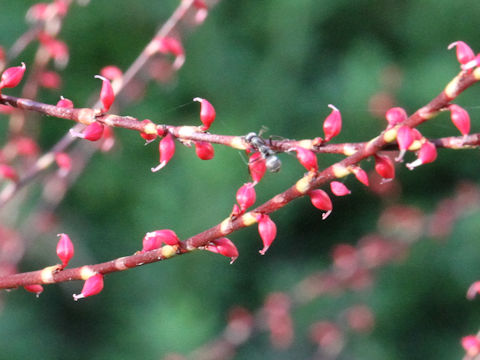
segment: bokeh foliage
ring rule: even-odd
[[[464,0],[383,1],[309,0],[223,1],[212,11],[206,23],[185,39],[187,60],[174,85],[150,84],[145,99],[124,109],[121,113],[169,124],[198,124],[198,104],[190,102],[195,95],[209,99],[217,109],[217,120],[210,131],[222,134],[242,134],[268,127],[267,135],[297,138],[321,136],[321,122],[328,112],[327,104],[332,103],[342,110],[344,129],[337,142],[368,140],[385,126],[368,111],[369,98],[383,87],[381,76],[386,67],[396,66],[404,79],[396,92],[398,103],[410,113],[433,98],[459,70],[454,54],[446,51],[447,44],[460,39],[480,50],[478,23],[480,2]],[[236,303],[255,310],[269,292],[287,290],[312,271],[327,266],[332,245],[341,242],[355,243],[360,236],[374,229],[383,202],[353,179],[346,180],[354,193],[348,198],[334,201],[334,212],[325,222],[305,198],[272,215],[278,226],[278,237],[265,257],[258,254],[261,245],[256,229],[246,229],[231,236],[239,248],[241,256],[231,267],[225,258],[208,253],[196,253],[107,277],[103,294],[75,304],[70,295],[81,287],[80,282],[49,286],[38,300],[22,291],[9,292],[0,319],[0,359],[17,359],[34,356],[38,359],[121,359],[134,358],[155,359],[172,350],[187,353],[222,331],[227,310]],[[57,211],[62,221],[58,232],[68,233],[78,246],[72,266],[109,260],[139,250],[144,232],[171,227],[183,239],[220,222],[231,210],[236,189],[249,179],[244,160],[237,151],[216,146],[216,158],[208,163],[198,160],[191,149],[179,147],[173,161],[158,174],[149,172],[158,160],[157,145],[144,146],[139,134],[118,130],[118,148],[111,154],[97,154]],[[279,359],[308,358],[313,349],[305,333],[312,320],[327,318],[359,300],[369,304],[377,315],[377,329],[369,336],[350,339],[344,358],[367,359],[448,359],[462,357],[459,338],[478,329],[480,314],[478,302],[468,303],[463,296],[469,284],[480,277],[480,255],[478,250],[479,212],[461,220],[444,245],[425,238],[412,248],[412,255],[403,264],[386,267],[371,291],[322,300],[305,309],[294,311],[298,331],[293,348],[285,353],[272,350],[264,333],[240,350],[238,359]],[[100,85],[93,77],[104,65],[115,64],[125,70],[179,1],[117,0],[113,2],[93,0],[87,7],[74,7],[67,18],[60,37],[70,46],[71,61],[62,75],[65,87],[61,92],[43,92],[43,101],[55,102],[60,94],[70,98],[79,106],[88,106],[90,96]],[[478,150],[466,151],[441,151],[437,162],[414,171],[398,170],[403,189],[402,202],[430,210],[440,198],[451,193],[458,180],[479,181]],[[0,1],[0,44],[9,47],[26,28],[22,18],[32,1]],[[267,176],[257,189],[259,203],[289,186],[304,172],[293,156],[282,155],[283,171]],[[25,271],[55,263],[55,233],[36,240],[21,268]],[[58,119],[42,119],[41,145],[47,150],[71,125]],[[473,131],[480,132],[479,89],[477,85],[458,100],[472,115]],[[420,129],[429,137],[457,134],[445,113]],[[29,63],[33,49],[28,49],[21,60]],[[320,164],[328,165],[334,157],[319,157]]]

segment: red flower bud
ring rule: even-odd
[[[340,133],[342,126],[342,120],[340,111],[333,105],[329,104],[328,106],[332,109],[332,112],[328,115],[323,124],[323,128],[325,136],[324,142],[327,142]]]
[[[39,77],[39,83],[42,87],[50,89],[57,89],[61,88],[62,80],[59,74],[53,71],[45,71],[38,75]]]
[[[95,75],[94,77],[99,79],[102,80],[102,86],[100,94],[100,101],[102,102],[103,106],[103,107],[101,111],[104,113],[108,111],[113,103],[115,99],[115,95],[111,84],[110,81],[106,78],[100,75]]]
[[[343,196],[348,195],[352,192],[342,183],[337,181],[332,181],[330,184],[330,188],[333,194],[337,196]]]
[[[202,160],[209,160],[213,158],[214,156],[214,149],[211,143],[207,142],[199,141],[195,141],[194,143],[197,156]]]
[[[295,150],[297,153],[297,158],[302,165],[309,171],[317,171],[318,169],[318,165],[316,156],[314,152],[310,150],[308,150],[299,146],[295,146]]]
[[[8,179],[14,181],[14,182],[18,180],[18,176],[16,170],[12,167],[8,165],[4,164],[0,164],[0,178]]]
[[[143,245],[142,252],[153,250],[159,248],[164,244],[172,246],[177,245],[181,242],[178,237],[174,231],[167,229],[163,230],[158,230],[151,232],[147,233],[143,239]]]
[[[7,68],[2,74],[0,80],[0,89],[7,88],[11,88],[15,87],[19,84],[23,77],[26,67],[24,63],[22,61],[21,66]]]
[[[99,273],[97,273],[86,280],[80,294],[74,294],[73,297],[75,301],[76,301],[82,298],[95,295],[101,292],[103,288],[104,284],[103,275]]]
[[[147,53],[152,54],[159,52],[163,54],[171,53],[175,56],[175,60],[173,64],[173,68],[178,70],[183,64],[185,60],[185,54],[184,49],[181,43],[178,39],[171,37],[155,37],[152,41],[147,48]]]
[[[395,168],[393,162],[390,157],[383,155],[375,155],[375,170],[382,178],[387,179],[393,179],[395,176]]]
[[[352,166],[352,171],[357,180],[359,181],[366,186],[369,186],[369,181],[367,173],[362,169],[358,166]]]
[[[475,58],[475,55],[473,51],[465,42],[461,41],[457,41],[450,44],[449,44],[448,48],[449,50],[453,48],[454,47],[456,47],[456,53],[457,59],[462,65],[467,63]]]
[[[113,81],[122,77],[123,75],[122,70],[116,66],[112,65],[108,65],[110,66],[106,66],[100,70],[100,75],[106,78],[111,81]]]
[[[333,207],[331,200],[327,193],[323,190],[319,189],[314,189],[316,190],[312,190],[309,194],[311,201],[314,206],[320,210],[326,211],[327,212],[322,215],[322,219],[324,220],[329,216],[332,211]]]
[[[231,264],[238,258],[239,254],[238,250],[234,244],[229,239],[224,237],[225,238],[219,238],[212,241],[207,245],[206,244],[205,249],[214,253],[217,253],[227,257],[231,257]]]
[[[156,167],[151,169],[152,172],[156,172],[163,168],[171,159],[173,157],[175,150],[175,143],[173,137],[169,132],[165,137],[163,137],[159,144],[159,160],[160,164]]]
[[[455,125],[462,135],[467,135],[470,131],[470,117],[467,111],[461,107],[455,104],[452,104],[448,106],[451,113],[451,120],[453,123]]]
[[[33,285],[28,285],[24,286],[24,289],[30,292],[35,293],[38,298],[41,293],[42,293],[44,289],[42,285],[35,284]]]
[[[414,168],[419,166],[425,164],[433,162],[436,158],[437,156],[437,152],[436,148],[434,144],[428,141],[426,141],[421,147],[418,153],[418,158],[414,161],[413,162],[406,165],[409,170],[413,170]]]
[[[74,107],[74,105],[72,101],[68,99],[61,96],[61,99],[57,102],[56,106],[58,107],[65,108],[69,108],[69,109]]]
[[[478,293],[480,293],[480,281],[476,281],[470,286],[467,292],[467,299],[472,300],[473,300]]]
[[[256,199],[256,194],[253,183],[247,183],[240,187],[236,194],[236,198],[237,202],[239,205],[241,213],[245,212],[246,209],[250,207],[255,203]]]
[[[273,242],[276,236],[277,230],[276,225],[267,214],[258,214],[257,218],[258,224],[258,230],[264,246],[262,250],[259,250],[260,254],[264,255]]]
[[[393,107],[395,108],[391,108],[386,112],[385,116],[389,125],[389,127],[392,127],[406,120],[408,116],[406,112],[403,108],[399,107]]]
[[[73,129],[70,129],[70,132],[71,136],[76,137],[82,138],[91,141],[95,141],[99,140],[102,136],[104,131],[104,125],[99,123],[95,121],[86,127],[82,133],[78,132]]]
[[[74,247],[72,242],[67,234],[62,233],[57,235],[60,236],[59,242],[58,240],[56,251],[58,256],[62,262],[62,267],[65,268],[70,260],[74,255]]]
[[[406,126],[402,126],[398,129],[397,133],[397,137],[396,138],[400,152],[397,158],[395,159],[397,162],[402,160],[407,150],[412,144],[414,140],[414,135],[413,131],[410,127]]]
[[[261,180],[266,172],[266,161],[262,156],[260,152],[255,152],[250,156],[248,164],[249,171],[253,181],[255,185],[256,184]]]
[[[201,103],[200,118],[200,119],[203,124],[201,128],[202,131],[205,131],[209,129],[211,125],[214,121],[216,116],[216,112],[214,108],[211,104],[211,103],[204,99],[197,97],[192,100]]]

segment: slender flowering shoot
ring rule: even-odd
[[[323,128],[325,136],[325,142],[329,141],[340,133],[342,126],[342,120],[340,111],[333,105],[329,104],[328,106],[332,109],[332,112],[328,115],[323,124]]]
[[[74,294],[73,297],[75,301],[77,301],[82,298],[86,298],[87,297],[96,295],[102,291],[104,286],[104,279],[102,274],[98,273],[96,274],[91,276],[85,281],[84,285],[80,294]]]
[[[215,109],[211,103],[204,99],[197,97],[193,99],[193,101],[202,103],[201,104],[200,115],[200,119],[203,125],[200,129],[203,131],[207,131],[210,127],[211,125],[214,121],[216,116],[216,112]]]
[[[175,152],[175,142],[171,133],[169,133],[164,137],[163,137],[159,144],[159,164],[158,166],[151,169],[152,172],[156,172],[163,168],[171,159],[173,156]]]

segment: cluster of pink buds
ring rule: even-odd
[[[183,47],[179,39],[172,37],[155,37],[150,43],[146,50],[147,54],[152,55],[156,53],[167,54],[171,54],[175,56],[175,59],[172,66],[176,70],[180,69],[183,65],[185,61],[185,52]]]
[[[104,282],[103,275],[100,273],[96,273],[88,278],[85,282],[81,292],[80,294],[74,294],[73,297],[75,301],[77,301],[82,298],[85,298],[91,296],[96,295],[101,292],[104,286]]]
[[[215,121],[216,113],[215,109],[210,102],[205,99],[197,97],[192,100],[201,103],[200,118],[200,119],[204,126],[200,127],[201,131],[206,131],[210,128],[211,124]]]
[[[11,88],[15,87],[19,84],[23,77],[26,67],[24,63],[22,61],[21,66],[11,67],[6,69],[2,74],[0,78],[0,90],[4,88]]]
[[[174,231],[167,229],[162,230],[158,230],[151,232],[147,233],[143,239],[143,247],[141,252],[144,252],[160,248],[161,246],[166,245],[175,246],[180,244],[180,240]]]
[[[223,237],[210,241],[208,245],[205,246],[205,250],[207,250],[211,252],[220,254],[227,257],[231,257],[231,264],[238,258],[239,254],[238,250],[231,240],[227,238]]]
[[[452,49],[452,48],[456,47],[456,53],[457,59],[461,66],[461,70],[468,71],[480,65],[480,54],[475,55],[473,51],[465,42],[461,41],[457,41],[449,44],[448,49]]]

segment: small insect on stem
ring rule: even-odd
[[[245,136],[245,140],[252,148],[260,153],[265,160],[266,165],[267,169],[271,172],[278,172],[281,167],[281,161],[276,155],[275,151],[274,151],[267,145],[263,139],[254,132],[250,132]]]

